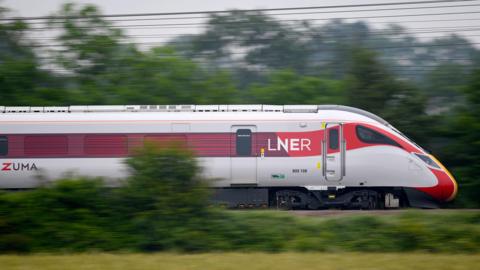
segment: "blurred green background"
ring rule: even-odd
[[[45,23],[8,19],[6,8],[0,11],[0,45],[0,106],[108,105],[119,104],[343,104],[368,110],[384,118],[440,159],[453,173],[459,184],[458,198],[449,206],[453,208],[480,208],[480,101],[480,51],[469,38],[446,30],[443,36],[427,40],[418,38],[417,34],[429,29],[409,29],[393,24],[381,29],[371,27],[368,23],[332,20],[320,25],[306,21],[286,22],[258,11],[234,11],[209,15],[204,27],[198,34],[178,35],[163,44],[145,49],[135,42],[93,5],[66,4]],[[0,193],[0,252],[65,251],[156,251],[163,250],[186,251],[356,251],[393,252],[416,251],[441,252],[480,252],[479,211],[431,213],[408,212],[391,216],[373,215],[319,219],[272,212],[227,212],[206,206],[208,191],[197,175],[197,165],[190,154],[176,149],[167,149],[159,152],[145,152],[129,161],[130,168],[136,172],[124,187],[112,190],[104,187],[100,179],[66,179],[56,184],[28,192]],[[52,30],[56,35],[53,44],[44,44],[27,34],[40,29]],[[167,172],[160,168],[180,168]]]

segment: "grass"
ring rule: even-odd
[[[476,269],[480,264],[480,254],[454,254],[400,253],[275,253],[222,253],[196,254],[190,255],[171,253],[141,254],[108,254],[102,253],[98,254],[46,255],[0,255],[0,270],[24,270],[28,269],[45,270],[63,270],[67,269],[76,270],[111,270],[115,269],[142,270],[154,269],[183,270],[201,269],[216,270],[237,269],[242,270],[273,269],[277,270],[306,269],[326,269],[331,270],[354,269],[384,270],[405,269],[439,270]]]

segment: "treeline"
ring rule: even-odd
[[[194,252],[227,251],[261,251],[265,252],[304,251],[410,252],[414,251],[460,253],[478,253],[480,249],[480,238],[473,236],[480,235],[480,214],[476,212],[417,213],[411,212],[389,216],[365,215],[329,218],[307,217],[297,217],[291,214],[265,211],[222,211],[209,205],[207,183],[199,177],[199,168],[193,156],[182,148],[170,147],[158,149],[149,145],[136,156],[127,161],[132,174],[121,187],[116,189],[106,188],[100,179],[67,179],[33,190],[14,193],[0,193],[0,253],[59,252],[79,252],[92,251],[125,252],[185,251]]]
[[[426,42],[418,40],[412,33],[398,25],[391,25],[384,29],[373,29],[363,22],[349,23],[336,20],[317,27],[308,23],[288,24],[261,13],[235,11],[222,15],[211,15],[204,31],[195,35],[184,35],[173,39],[164,46],[141,50],[122,31],[103,18],[96,7],[67,4],[46,25],[58,33],[54,47],[48,48],[27,36],[30,24],[20,21],[0,23],[0,106],[52,106],[86,104],[98,105],[121,104],[222,104],[243,103],[284,104],[340,104],[358,107],[380,115],[443,161],[458,179],[461,188],[455,206],[480,207],[480,183],[475,175],[479,166],[480,145],[479,118],[480,51],[473,46],[468,39],[457,35],[449,35]],[[244,55],[238,56],[238,51],[245,51]],[[424,50],[415,50],[419,46]]]

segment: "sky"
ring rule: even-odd
[[[239,9],[270,8],[285,7],[308,6],[341,5],[359,3],[374,3],[397,2],[406,2],[415,0],[378,0],[372,1],[365,0],[361,1],[329,0],[318,1],[312,0],[189,0],[179,0],[173,1],[159,0],[155,1],[149,0],[102,0],[92,1],[76,0],[68,2],[87,4],[86,3],[94,4],[100,7],[106,13],[126,13],[159,12],[192,11]],[[32,16],[47,15],[57,10],[59,6],[68,1],[60,0],[3,0],[3,3],[8,7],[17,11],[15,15],[26,16]]]
[[[386,16],[381,18],[362,19],[351,19],[347,21],[363,20],[370,22],[374,28],[381,28],[392,22],[399,23],[408,28],[423,28],[428,29],[449,28],[465,29],[475,27],[480,27],[480,1],[418,5],[414,7],[465,5],[476,5],[465,7],[448,7],[432,9],[397,10],[345,12],[322,14],[316,14],[285,16],[275,16],[282,19],[314,19],[317,24],[325,23],[324,19],[332,18]],[[310,0],[226,0],[193,0],[189,1],[183,0],[170,1],[162,0],[155,1],[151,0],[102,0],[94,1],[76,0],[71,2],[82,4],[94,4],[99,7],[103,14],[143,13],[164,12],[176,12],[237,9],[275,8],[292,7],[340,5],[397,2],[415,2],[415,0],[359,0],[355,1],[329,0],[318,1]],[[57,11],[66,0],[0,0],[0,6],[8,7],[11,11],[7,16],[41,16],[50,15]],[[135,28],[126,30],[127,34],[131,36],[135,42],[163,42],[178,34],[197,33],[203,30],[201,26],[188,27],[168,28],[161,27],[142,29]],[[462,33],[476,42],[480,42],[480,31],[466,31]],[[328,10],[335,11],[375,9],[385,9],[392,8],[392,6],[377,7],[332,9]],[[52,32],[31,33],[37,38],[43,38],[47,39],[52,36]],[[445,33],[426,33],[419,35],[420,38],[429,39]],[[181,20],[182,23],[193,23],[205,21],[204,19]],[[158,23],[158,21],[141,21],[134,24],[144,24]],[[463,14],[427,15],[434,13],[465,13]],[[408,15],[404,17],[388,17],[393,16]],[[145,35],[153,35],[146,39]],[[170,23],[179,21],[167,21]],[[132,21],[125,24],[132,24]]]

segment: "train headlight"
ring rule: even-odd
[[[437,169],[441,169],[441,166],[430,157],[430,156],[418,153],[413,153],[425,163],[429,166]]]

